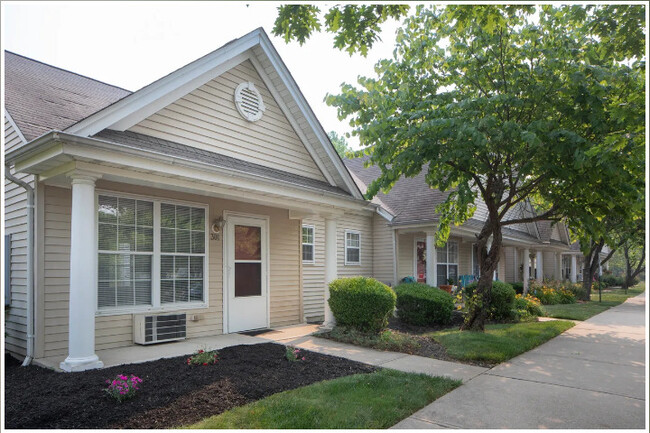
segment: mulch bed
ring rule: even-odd
[[[285,346],[272,343],[235,346],[219,350],[219,360],[215,365],[201,366],[189,366],[185,363],[187,356],[75,373],[58,373],[48,369],[34,366],[22,368],[19,362],[7,359],[5,374],[5,428],[170,428],[189,424],[282,391],[293,389],[321,381],[349,375],[377,371],[375,367],[341,358],[303,351],[306,361],[290,362],[285,359]],[[119,374],[133,374],[143,379],[141,389],[133,399],[120,403],[112,399],[103,391],[106,379],[112,379]]]

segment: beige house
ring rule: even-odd
[[[437,286],[444,279],[476,274],[472,253],[474,235],[480,226],[481,214],[454,231],[445,249],[434,249],[432,242],[436,222],[432,210],[442,194],[428,188],[420,178],[401,180],[390,194],[367,202],[361,193],[377,173],[362,167],[361,161],[342,161],[265,32],[259,28],[137,91],[131,92],[5,51],[5,258],[6,350],[28,361],[59,357],[62,370],[75,371],[103,366],[97,350],[290,325],[310,321],[332,320],[326,309],[326,283],[339,276],[368,275],[393,285],[408,275]],[[538,268],[537,278],[562,275],[561,253],[570,252],[566,229],[559,225],[542,232],[536,224],[509,230],[504,237],[507,247],[496,279],[525,282]]]

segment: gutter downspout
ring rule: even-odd
[[[27,208],[28,212],[27,219],[27,273],[26,277],[27,301],[27,327],[26,356],[21,366],[27,366],[32,362],[34,354],[34,284],[33,280],[34,268],[34,194],[34,188],[27,183],[11,174],[8,164],[5,168],[5,176],[8,180],[21,187],[27,192]]]

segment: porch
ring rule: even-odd
[[[274,341],[281,343],[286,340],[291,340],[309,335],[318,330],[318,325],[310,325],[300,324],[272,329],[267,332],[254,336],[247,335],[240,333],[226,334],[204,337],[190,338],[179,341],[149,345],[135,345],[111,349],[96,350],[96,355],[102,360],[104,368],[127,364],[140,363],[157,360],[163,358],[172,358],[191,354],[200,349],[218,350],[227,347],[239,345],[250,345]],[[64,371],[59,367],[65,359],[65,355],[60,355],[35,359],[33,364],[59,371]]]

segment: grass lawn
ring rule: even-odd
[[[574,326],[574,323],[565,321],[549,321],[547,322],[529,322],[510,324],[487,325],[484,332],[474,332],[454,330],[441,331],[429,334],[429,336],[443,345],[450,356],[459,360],[472,360],[493,363],[500,363],[529,350],[541,344]]]
[[[341,429],[383,429],[391,426],[460,385],[460,381],[445,378],[387,370],[382,370],[369,374],[359,374],[321,382],[297,389],[276,394],[253,403],[233,409],[190,426],[199,429]]]
[[[592,290],[591,301],[583,303],[549,305],[541,306],[548,317],[577,320],[585,320],[612,307],[620,304],[630,297],[636,296],[645,290],[644,284],[642,283],[629,289],[627,295],[623,289],[612,289],[602,293],[602,302],[598,302],[599,298],[598,290]]]

